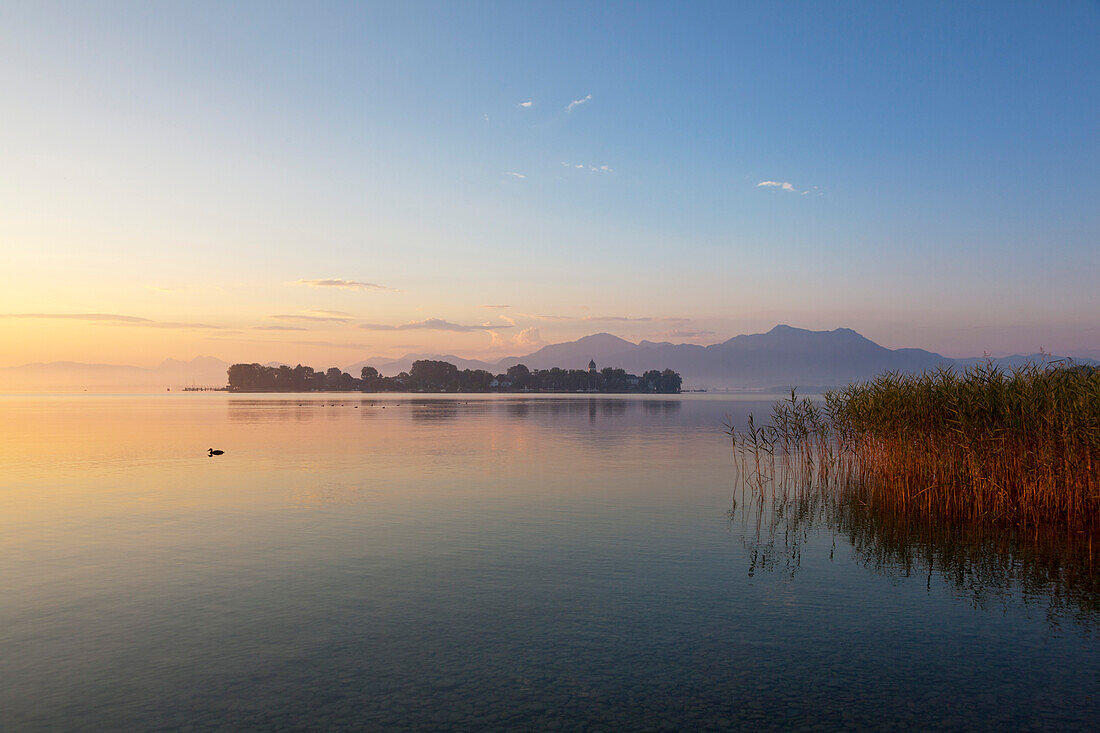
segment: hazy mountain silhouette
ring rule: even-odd
[[[683,375],[685,388],[700,387],[763,390],[776,387],[797,386],[809,390],[869,379],[885,371],[914,372],[945,366],[964,368],[985,361],[984,357],[953,359],[918,348],[888,349],[847,328],[816,332],[780,324],[766,333],[741,335],[711,346],[644,341],[636,344],[608,333],[593,334],[573,341],[547,345],[527,355],[508,357],[490,362],[444,354],[416,353],[397,358],[373,358],[360,361],[343,368],[355,377],[365,365],[373,366],[388,377],[410,369],[413,361],[422,359],[447,361],[462,369],[483,369],[497,374],[520,362],[532,369],[565,368],[582,369],[593,359],[598,367],[613,366],[638,374],[651,369],[672,369]],[[189,361],[168,359],[151,369],[120,365],[67,362],[38,363],[0,369],[0,389],[80,390],[86,388],[153,388],[226,385],[228,363],[213,357],[198,357]],[[993,361],[1007,368],[1061,358],[1049,354],[1011,355]],[[1094,360],[1076,359],[1081,363],[1098,363]],[[329,365],[315,364],[322,370]]]
[[[372,366],[385,376],[394,376],[402,372],[408,372],[413,362],[419,360],[445,361],[455,365],[460,370],[468,369],[473,370],[482,369],[495,373],[498,368],[495,362],[491,363],[473,359],[466,359],[453,355],[421,353],[417,354],[407,354],[399,358],[373,358],[357,362],[346,367],[345,371],[354,376],[358,377],[363,366]]]
[[[608,333],[600,333],[580,338],[576,341],[547,345],[526,356],[520,357],[508,357],[496,363],[504,369],[520,362],[532,369],[545,369],[557,366],[563,368],[586,368],[589,360],[595,360],[599,367],[609,366],[618,367],[631,371],[623,360],[628,359],[639,349],[638,345]],[[652,369],[675,368],[668,365],[657,365],[651,363],[641,370]],[[633,368],[637,368],[636,362]]]
[[[466,360],[453,356],[433,354],[411,354],[399,359],[372,359],[352,365],[357,370],[368,364],[391,376],[407,369],[416,358],[450,361],[461,368],[484,369],[497,373],[521,362],[532,369],[563,368],[585,368],[591,359],[600,367],[615,366],[637,374],[649,369],[671,368],[683,375],[686,387],[709,387],[747,389],[799,386],[805,389],[845,385],[851,382],[869,379],[886,371],[915,372],[946,366],[966,367],[981,362],[983,358],[953,359],[919,348],[888,349],[847,328],[817,331],[778,325],[766,333],[742,335],[708,346],[645,341],[636,344],[608,333],[593,334],[573,341],[549,345],[525,356],[507,357],[494,362]],[[1007,367],[1040,362],[1050,356],[1033,355],[1008,357],[995,361]]]
[[[180,388],[186,386],[225,386],[228,363],[214,357],[201,356],[188,361],[166,359],[153,369],[126,365],[81,363],[66,361],[27,364],[21,366],[0,368],[0,388],[18,390],[48,389],[53,390],[81,390],[89,388]]]
[[[346,371],[356,375],[363,366],[373,366],[385,375],[392,376],[409,369],[415,360],[433,360],[446,361],[456,365],[460,369],[483,369],[496,374],[516,364],[522,363],[533,369],[544,369],[556,366],[563,368],[587,368],[588,361],[595,359],[603,366],[621,366],[613,360],[621,353],[638,346],[630,342],[607,333],[602,333],[583,337],[575,341],[549,345],[526,356],[507,357],[494,361],[466,359],[453,355],[425,353],[409,354],[399,358],[372,358],[349,365]]]
[[[920,349],[889,350],[851,330],[813,331],[780,325],[766,333],[738,336],[721,343],[708,346],[645,341],[635,344],[608,334],[598,334],[567,343],[547,346],[520,360],[531,368],[544,368],[553,364],[571,365],[595,359],[598,366],[611,365],[630,370],[667,367],[680,372],[686,380],[698,385],[752,389],[788,384],[808,386],[830,386],[867,378],[887,370],[916,371],[952,363],[951,359]]]

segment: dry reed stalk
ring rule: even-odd
[[[825,395],[824,407],[795,393],[773,407],[770,425],[757,425],[751,414],[744,434],[727,425],[734,449],[752,460],[756,485],[771,481],[830,484],[842,476],[857,483],[869,502],[902,513],[917,512],[952,520],[983,521],[1023,525],[1100,526],[1100,370],[1091,367],[1057,364],[1030,366],[1009,373],[987,363],[961,373],[947,369],[916,375],[887,374]]]

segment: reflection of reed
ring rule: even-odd
[[[983,608],[993,599],[1016,595],[1026,602],[1036,598],[1046,601],[1052,619],[1068,614],[1095,621],[1100,611],[1100,576],[1097,572],[1098,549],[1091,534],[1080,532],[1006,530],[993,527],[917,521],[910,517],[874,511],[855,495],[835,505],[828,522],[834,531],[846,537],[865,566],[879,572],[938,575],[978,606]]]
[[[759,471],[751,461],[739,478],[739,491],[730,510],[730,519],[741,528],[743,542],[749,552],[749,576],[760,570],[794,575],[800,569],[803,549],[812,537],[827,533],[847,539],[858,563],[875,572],[899,577],[926,576],[929,587],[936,576],[978,609],[1014,600],[1027,604],[1043,604],[1052,626],[1070,618],[1088,629],[1100,624],[1100,548],[1094,533],[1061,529],[1026,529],[947,521],[883,506],[852,476],[805,474],[798,462],[776,457]]]

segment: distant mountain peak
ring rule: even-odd
[[[165,358],[157,367],[161,369],[186,367],[188,366],[195,367],[229,367],[228,363],[222,360],[212,356],[197,356],[189,360],[183,360],[172,358]]]
[[[585,344],[610,344],[628,346],[634,346],[635,344],[622,338],[606,332],[602,332],[582,337],[573,342],[566,342],[564,343]]]

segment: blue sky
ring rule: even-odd
[[[417,350],[501,355],[606,329],[625,337],[709,343],[783,322],[813,328],[852,327],[889,346],[921,346],[955,356],[1050,349],[1086,354],[1100,349],[1096,280],[1100,270],[1100,6],[1096,3],[741,4],[421,3],[354,4],[34,3],[0,7],[0,216],[1,314],[122,314],[167,325],[153,330],[80,319],[0,318],[1,363],[57,358],[135,362],[141,355],[322,360]],[[464,328],[371,328],[426,323],[431,318]],[[328,279],[385,286],[307,284]],[[312,321],[324,310],[344,321]]]

